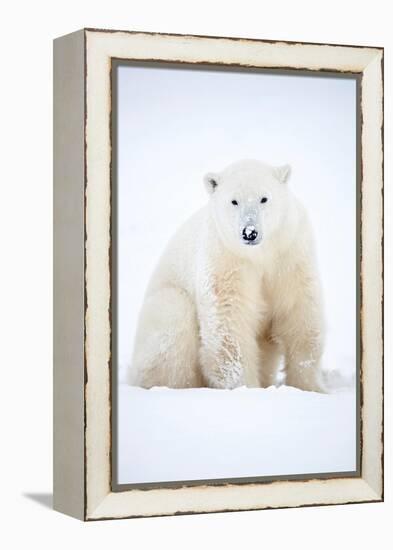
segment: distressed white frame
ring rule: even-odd
[[[383,278],[382,258],[383,218],[383,48],[325,45],[263,41],[255,40],[90,30],[83,30],[85,63],[85,283],[85,352],[84,430],[83,512],[73,513],[85,520],[228,510],[243,510],[340,503],[381,501],[383,497],[383,330],[382,322]],[[327,479],[280,481],[220,486],[201,485],[178,488],[135,489],[118,492],[111,492],[110,347],[110,216],[111,141],[110,130],[111,102],[111,62],[112,58],[193,63],[214,63],[269,68],[361,73],[361,140],[362,158],[361,181],[361,291],[362,297],[361,320],[362,343],[361,386],[361,477]],[[59,494],[67,489],[58,484]],[[65,509],[59,497],[59,509]]]

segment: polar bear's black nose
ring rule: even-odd
[[[242,236],[245,241],[250,242],[254,241],[257,238],[258,234],[257,230],[256,230],[255,226],[251,225],[247,225],[243,230],[242,232]]]

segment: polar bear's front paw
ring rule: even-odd
[[[208,381],[209,386],[218,389],[232,389],[244,385],[244,375],[243,368],[239,362],[226,361],[226,362],[216,366],[208,372],[206,377]]]
[[[317,362],[313,360],[299,362],[296,366],[292,365],[290,369],[288,369],[286,376],[286,385],[292,386],[305,391],[310,391],[324,393],[329,393],[323,372]]]

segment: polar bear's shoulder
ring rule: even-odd
[[[173,235],[168,244],[167,248],[168,252],[172,248],[178,249],[184,248],[193,252],[198,243],[199,237],[202,236],[207,224],[208,218],[208,207],[206,206],[198,210],[182,223]]]
[[[203,207],[182,223],[169,241],[161,256],[160,260],[152,277],[148,292],[153,292],[159,287],[169,285],[179,286],[188,290],[194,280],[195,266],[200,248],[200,244],[204,239],[206,224],[208,217],[208,211],[207,207]]]

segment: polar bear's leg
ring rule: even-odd
[[[308,249],[305,243],[299,238],[297,242],[302,243],[302,247],[296,249],[295,244],[291,251],[297,261],[291,264],[289,256],[287,260],[286,269],[282,271],[279,285],[277,290],[275,307],[274,328],[275,338],[282,343],[285,358],[286,384],[307,391],[325,392],[326,388],[321,364],[325,335],[323,304],[321,287],[318,274],[315,268],[315,261],[312,251]]]
[[[300,311],[294,311],[290,312],[289,317],[285,325],[284,333],[286,380],[286,384],[303,390],[323,392],[327,391],[321,367],[321,358],[323,350],[323,330],[321,324],[321,315],[316,314],[315,304],[308,306],[306,302],[298,306]]]
[[[249,309],[242,294],[243,276],[239,265],[221,274],[216,273],[204,284],[204,291],[199,297],[199,310],[200,342],[199,358],[204,381],[208,387],[223,389],[231,389],[244,385],[251,387],[259,387],[259,376],[260,352],[256,336],[256,331],[252,317],[256,317]]]
[[[151,296],[146,298],[141,314],[135,344],[135,348],[129,381],[133,384],[148,388],[155,386],[166,386],[174,388],[200,387],[201,383],[197,360],[198,354],[198,328],[194,305],[187,294],[183,290],[173,287],[165,287]]]
[[[211,338],[207,338],[202,324],[201,329],[202,343],[200,349],[200,362],[204,380],[208,387],[220,389],[232,389],[244,385],[248,387],[260,387],[258,368],[259,361],[259,351],[255,337],[243,336],[239,338],[235,331],[229,325],[220,327],[214,334],[214,342]]]

